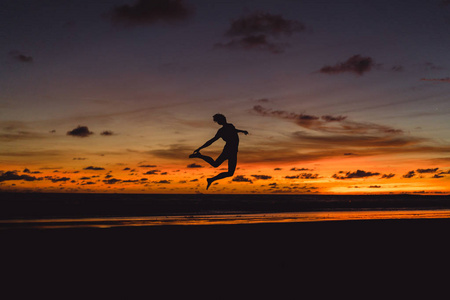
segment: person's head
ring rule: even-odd
[[[219,125],[223,125],[227,123],[226,121],[226,117],[224,115],[220,114],[216,114],[213,116],[213,120],[219,124]]]

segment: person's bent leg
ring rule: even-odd
[[[226,172],[219,173],[219,174],[211,178],[208,178],[207,180],[208,184],[206,189],[210,188],[209,187],[214,181],[229,177],[233,176],[236,168],[237,162],[237,155],[232,155],[232,156],[228,158],[228,171]]]
[[[215,168],[219,166],[227,159],[223,152],[216,160],[208,156],[197,153],[195,156],[189,157],[193,158],[193,157],[202,159],[206,162],[208,163]]]

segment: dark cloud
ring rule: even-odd
[[[81,185],[93,185],[97,183],[90,181],[86,181],[88,182],[82,182]]]
[[[232,39],[226,43],[220,43],[216,44],[216,47],[250,50],[264,50],[275,54],[283,52],[288,44],[276,43],[272,40],[281,36],[291,36],[292,34],[304,31],[306,28],[304,24],[298,21],[285,19],[283,16],[262,12],[256,12],[251,14],[241,17],[232,21],[230,27],[224,35]]]
[[[93,170],[97,171],[101,170],[105,170],[105,168],[99,167],[89,166],[83,169],[84,170]]]
[[[325,115],[321,117],[321,119],[327,122],[340,122],[345,120],[346,118],[347,120],[347,116],[335,116]]]
[[[112,23],[129,26],[150,25],[159,22],[171,23],[187,19],[192,13],[192,8],[187,6],[182,0],[139,0],[132,5],[125,4],[114,8],[111,15]]]
[[[169,184],[172,182],[169,180],[160,180],[158,181],[152,181],[152,183],[159,184]]]
[[[370,57],[364,57],[360,55],[354,55],[348,59],[344,62],[338,63],[332,66],[328,65],[325,66],[320,69],[319,72],[327,74],[338,74],[347,72],[354,73],[358,75],[362,75],[366,72],[370,71],[375,65],[374,60]]]
[[[258,180],[265,180],[272,179],[272,176],[266,175],[250,175],[253,177]]]
[[[265,34],[274,36],[283,35],[291,35],[294,33],[304,31],[306,28],[304,24],[298,21],[285,19],[284,16],[261,12],[257,12],[241,17],[233,21],[230,27],[226,33],[227,36],[247,36],[261,34]]]
[[[289,170],[291,171],[307,171],[310,169],[306,168],[298,168],[294,167]]]
[[[25,63],[32,63],[33,61],[33,57],[29,56],[24,54],[19,51],[15,50],[9,52],[10,58],[11,56],[14,60]]]
[[[437,172],[439,168],[428,168],[426,169],[417,169],[416,172],[419,173],[435,173]]]
[[[158,166],[156,165],[139,165],[139,167],[144,168],[153,168]],[[129,171],[129,168],[128,169]]]
[[[237,182],[246,182],[253,183],[251,179],[247,178],[243,175],[239,175],[235,176],[232,180],[232,181]]]
[[[300,175],[299,173],[299,178],[302,179],[315,179],[319,178],[319,174],[305,173],[301,173]]]
[[[358,170],[355,172],[347,172],[341,171],[337,174],[334,174],[332,177],[336,179],[350,179],[365,178],[373,176],[380,175],[380,173],[376,172],[367,172],[362,170]],[[344,174],[342,175],[337,175],[339,174]]]
[[[112,179],[107,179],[102,181],[106,184],[115,184],[121,182],[122,180],[114,178],[110,178]]]
[[[145,173],[142,175],[155,175],[161,171],[159,170],[150,170]]]
[[[413,170],[411,171],[410,171],[406,174],[401,177],[405,178],[411,178],[415,176],[415,171]]]
[[[79,125],[78,127],[72,130],[67,132],[67,136],[68,135],[76,137],[87,137],[93,134],[93,132],[89,131],[88,127],[86,126],[81,126]]]
[[[43,172],[37,171],[31,171],[27,168],[26,168],[21,172],[29,174],[40,174]]]
[[[115,134],[113,132],[109,130],[106,130],[100,133],[102,134],[100,135],[105,136],[111,136]]]
[[[195,163],[194,163],[187,165],[187,168],[203,168],[203,166]]]
[[[269,42],[266,35],[257,35],[255,36],[250,36],[244,37],[237,39],[233,39],[226,43],[219,43],[215,44],[216,49],[217,48],[240,49],[249,50],[259,50],[268,51],[274,54],[278,54],[284,52],[284,46],[280,44]]]
[[[71,178],[65,177],[60,177],[46,176],[45,179],[50,180],[54,183],[61,182],[65,182],[71,180]]]
[[[315,179],[319,178],[319,174],[306,173],[302,173],[294,176],[285,176],[286,179]]]
[[[392,173],[389,174],[383,174],[381,178],[384,179],[389,179],[394,177],[396,175]]]
[[[421,81],[426,81],[439,82],[443,82],[450,83],[450,77],[445,77],[447,78],[421,78]]]
[[[25,174],[19,175],[18,176],[17,171],[9,171],[3,172],[5,171],[0,171],[0,182],[15,180],[34,181],[38,180],[42,180],[42,178],[38,178],[34,176],[24,175]]]

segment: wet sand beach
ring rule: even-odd
[[[385,291],[408,293],[432,282],[439,286],[446,278],[450,246],[447,240],[450,219],[428,219],[424,220],[376,220],[234,225],[136,227],[8,230],[1,233],[4,251],[10,277],[39,283],[44,278],[52,283],[72,286],[76,282],[103,283],[133,281],[151,283],[152,289],[158,290],[163,286],[173,286],[166,293],[186,295],[195,291],[228,293],[238,287],[248,292],[247,287],[256,285],[258,294],[266,288],[282,285],[328,294],[339,293],[334,289],[350,289],[356,292],[368,291],[372,295]],[[174,286],[182,287],[181,291]]]
[[[304,298],[311,294],[320,299],[353,295],[360,299],[402,299],[421,296],[431,300],[434,293],[438,294],[446,287],[450,248],[448,238],[450,219],[437,216],[430,219],[391,219],[274,223],[259,222],[254,224],[134,226],[72,227],[45,229],[37,227],[4,227],[0,232],[3,262],[2,269],[8,276],[3,285],[13,290],[18,298],[54,295],[68,299],[131,297],[136,291],[140,295],[165,295],[165,299],[177,299],[202,295],[209,299],[265,299]],[[55,195],[40,202],[30,197],[17,202],[3,200],[3,222],[49,217],[72,218],[79,217],[90,218],[123,217],[134,218],[144,211],[150,216],[170,212],[171,218],[187,212],[210,213],[230,214],[239,210],[254,214],[274,211],[307,213],[312,208],[318,213],[342,213],[349,209],[354,212],[375,208],[390,200],[385,198],[353,198],[352,205],[343,197],[303,198],[271,196],[256,198],[237,196],[233,202],[229,197],[178,199],[166,198],[152,202],[138,197],[110,196],[96,200],[94,195],[89,199],[71,195],[74,199],[62,199]],[[394,197],[390,208],[399,209],[409,205],[410,209],[422,208],[426,203],[428,209],[447,209],[446,198]],[[23,211],[20,204],[29,203]],[[287,293],[289,297],[280,296]]]

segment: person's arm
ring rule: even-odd
[[[236,129],[236,132],[239,133],[245,133],[243,134],[248,135],[248,131]]]
[[[213,138],[209,140],[203,145],[194,151],[194,153],[198,153],[200,150],[209,146],[220,138],[219,133],[217,133]]]

